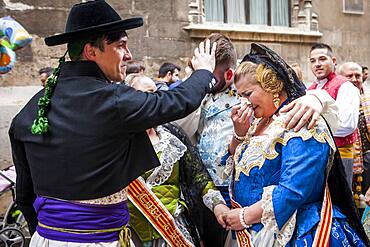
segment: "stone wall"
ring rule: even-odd
[[[189,3],[195,0],[106,0],[124,17],[143,16],[145,22],[144,27],[129,31],[129,46],[136,60],[144,61],[148,75],[155,76],[156,72],[161,64],[166,61],[173,62],[184,65],[187,57],[191,56],[192,50],[199,39],[191,38],[189,33],[182,28],[188,25]],[[37,70],[46,66],[56,66],[58,57],[65,51],[65,46],[50,47],[44,46],[43,37],[53,34],[63,32],[69,8],[78,1],[74,0],[57,1],[53,0],[0,0],[0,16],[10,15],[20,22],[32,35],[34,39],[31,46],[17,52],[17,63],[12,72],[0,78],[0,86],[31,85],[39,85]],[[317,39],[332,45],[338,58],[339,63],[348,60],[356,61],[362,64],[370,64],[370,51],[369,46],[370,32],[370,16],[368,12],[369,0],[364,0],[364,15],[346,14],[342,12],[342,1],[335,0],[327,1],[312,0],[313,10],[319,17],[319,30],[323,35],[321,39]],[[307,81],[312,81],[313,77],[310,71],[308,61],[308,51],[311,44],[289,43],[264,42],[281,53],[288,62],[298,62],[302,67]],[[249,48],[250,41],[235,41],[239,58],[243,56]]]
[[[26,103],[35,93],[41,89],[41,86],[18,86],[14,87],[0,87],[0,170],[12,165],[10,143],[8,135],[8,130],[12,119]]]
[[[190,56],[191,41],[186,32],[182,27],[188,24],[188,5],[187,1],[175,0],[165,0],[161,1],[149,0],[107,0],[119,13],[123,18],[127,18],[137,16],[143,16],[145,24],[140,28],[128,31],[130,48],[135,60],[143,61],[148,70],[148,75],[154,76],[159,67],[163,62],[168,61],[181,64],[185,64],[186,56]],[[34,0],[0,0],[0,16],[10,15],[22,24],[32,35],[34,39],[31,46],[17,52],[17,61],[16,65],[12,71],[4,76],[0,77],[0,86],[31,85],[38,85],[38,70],[43,67],[48,66],[56,66],[58,58],[66,50],[65,46],[47,47],[44,43],[43,38],[50,35],[63,32],[69,8],[78,1],[69,0],[65,1],[48,0],[44,1]]]

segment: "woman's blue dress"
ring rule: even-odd
[[[291,246],[312,246],[318,224],[320,220],[320,214],[323,201],[325,185],[329,156],[335,149],[334,142],[330,135],[325,123],[322,119],[318,122],[318,126],[313,130],[301,129],[298,133],[284,128],[284,116],[274,116],[274,120],[265,132],[266,135],[252,137],[248,143],[244,143],[238,147],[234,156],[235,168],[234,182],[232,186],[233,196],[236,201],[244,207],[251,205],[262,200],[263,215],[260,223],[253,225],[250,229],[252,233],[252,239],[260,231],[267,232],[266,237],[273,237],[274,245]],[[339,208],[333,205],[333,217],[330,240],[330,246],[365,246],[362,241],[348,223],[345,215],[340,212]]]

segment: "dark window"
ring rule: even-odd
[[[253,24],[275,26],[290,26],[290,0],[204,0],[205,8],[206,21],[213,22],[247,24]]]

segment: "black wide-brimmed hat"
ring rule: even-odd
[[[46,45],[53,46],[67,43],[75,41],[93,34],[102,34],[122,30],[122,31],[139,27],[143,25],[143,17],[138,17],[126,19],[122,19],[114,9],[107,3],[103,0],[95,0],[77,4],[73,6],[69,14],[66,25],[65,33],[52,36],[45,38]]]

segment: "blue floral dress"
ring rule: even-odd
[[[298,132],[284,128],[284,115],[274,116],[274,120],[267,129],[264,135],[251,137],[250,140],[238,146],[234,157],[230,156],[229,159],[233,159],[235,163],[234,167],[235,173],[232,187],[233,197],[244,208],[262,200],[263,213],[261,223],[255,224],[249,229],[254,246],[312,246],[317,226],[320,221],[320,217],[325,185],[325,176],[330,153],[335,150],[334,142],[330,135],[325,123],[322,119],[318,122],[318,126],[311,130],[304,128]],[[362,241],[348,223],[345,215],[333,204],[333,219],[330,240],[330,246],[365,246]],[[233,239],[232,247],[237,243]]]

